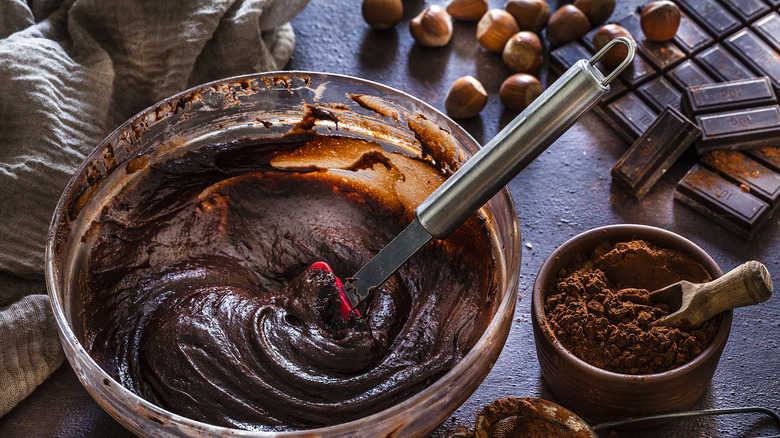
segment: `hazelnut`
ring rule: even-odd
[[[508,40],[503,49],[502,58],[505,64],[515,73],[529,73],[535,75],[539,73],[542,63],[542,49],[540,41],[538,37],[535,33],[528,31],[521,31],[514,35]]]
[[[364,20],[373,28],[379,30],[385,30],[393,27],[401,20],[403,12],[403,6],[401,0],[363,0],[361,10]]]
[[[646,39],[653,41],[665,41],[673,38],[676,33],[679,26],[681,14],[678,6],[670,1],[662,0],[664,1],[655,1],[645,6],[641,13],[640,22],[642,30]]]
[[[433,5],[424,10],[410,21],[410,32],[416,42],[424,46],[431,47],[438,47],[446,45],[451,39],[453,31],[452,18],[441,6]]]
[[[528,30],[538,34],[547,24],[551,14],[550,6],[543,0],[507,0],[504,9],[514,17],[522,30]]]
[[[474,21],[480,19],[488,10],[488,0],[450,0],[446,7],[446,11],[455,19],[466,21]]]
[[[475,78],[471,76],[464,76],[457,79],[451,86],[445,99],[445,108],[448,115],[453,118],[467,118],[475,116],[483,109],[487,102],[488,96],[482,84]]]
[[[614,10],[615,6],[615,0],[575,0],[573,4],[582,10],[588,18],[592,26],[595,26],[604,22],[608,19]]]
[[[634,39],[627,30],[621,26],[616,24],[608,24],[603,26],[594,34],[592,39],[594,47],[597,52],[614,39],[618,37],[626,37],[632,40]],[[621,62],[625,60],[628,55],[628,48],[623,44],[617,44],[601,57],[601,61],[606,67],[614,68],[618,66]]]
[[[500,100],[506,108],[515,111],[521,111],[533,102],[543,91],[543,87],[537,78],[529,74],[523,73],[518,73],[509,77],[502,83],[499,93]]]
[[[548,23],[547,30],[547,38],[553,46],[560,46],[584,36],[591,28],[589,20],[585,14],[578,8],[571,4],[567,4],[558,9],[551,17]]]
[[[520,31],[518,24],[512,15],[505,11],[500,9],[492,9],[484,14],[478,23],[476,35],[479,43],[486,49],[493,52],[501,52],[507,40],[513,35]]]

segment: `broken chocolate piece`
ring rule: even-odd
[[[621,157],[611,171],[613,178],[623,185],[637,198],[643,197],[653,186],[657,181],[691,144],[698,138],[701,133],[700,129],[692,122],[675,109],[667,106],[645,132]]]
[[[762,148],[745,151],[746,154],[757,161],[761,163],[768,168],[776,172],[780,173],[780,148],[776,147],[765,147],[767,148]]]
[[[714,150],[738,150],[780,145],[780,106],[776,105],[767,106],[696,116],[696,122],[702,131],[702,136],[696,147],[697,153],[702,154]]]
[[[703,114],[728,111],[738,109],[777,104],[776,95],[770,82],[766,77],[748,79],[711,84],[696,85],[686,88],[683,95],[682,106],[684,113],[689,117]]]
[[[695,164],[678,184],[674,193],[674,198],[684,203],[730,231],[747,240],[752,239],[760,228],[770,217],[770,206],[766,203],[715,173]]]
[[[750,193],[768,203],[773,210],[780,204],[780,174],[771,170],[739,151],[715,151],[702,156],[700,162],[719,173],[725,178],[742,187],[746,187]]]

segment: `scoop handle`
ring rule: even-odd
[[[773,289],[771,277],[766,267],[758,261],[748,261],[730,271],[724,275],[710,282],[699,284],[697,288],[696,294],[707,298],[698,304],[709,309],[707,313],[712,316],[725,310],[751,305],[758,304],[767,300],[771,297]]]
[[[448,179],[417,208],[415,213],[422,226],[431,236],[441,239],[446,237],[493,196],[605,95],[609,89],[608,83],[633,59],[635,49],[634,42],[622,37],[614,40],[590,60],[580,60],[576,63],[536,99],[495,137]],[[606,78],[593,64],[614,44],[625,44],[628,48],[628,55],[625,61]]]

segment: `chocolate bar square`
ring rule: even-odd
[[[619,77],[623,79],[629,88],[634,88],[652,78],[657,76],[657,70],[653,67],[640,56],[635,56],[632,61],[620,75]]]
[[[553,50],[550,56],[550,62],[553,69],[557,74],[562,74],[568,70],[572,66],[581,59],[589,59],[593,56],[588,50],[576,41],[574,41]]]
[[[724,43],[747,65],[764,75],[768,76],[772,83],[775,89],[780,89],[780,55],[754,33],[748,29],[744,29],[725,39]]]
[[[756,234],[762,225],[767,222],[771,215],[770,206],[766,203],[715,173],[695,164],[692,169],[684,176],[675,189],[674,198],[689,206],[730,231],[747,240],[751,240]]]
[[[682,12],[678,29],[673,39],[681,49],[684,52],[689,56],[694,54],[714,43],[714,39],[697,24]]]
[[[662,76],[653,79],[637,88],[637,93],[647,101],[656,111],[661,112],[665,107],[670,106],[680,111],[681,92]]]
[[[755,77],[758,76],[740,62],[721,45],[716,44],[695,56],[696,62],[709,74],[714,78],[721,81],[730,81]]]
[[[775,51],[780,51],[780,14],[774,12],[755,22],[751,27],[755,33],[764,38]]]
[[[696,85],[685,88],[682,101],[683,112],[688,116],[692,118],[697,115],[727,111],[737,109],[776,104],[777,100],[775,92],[768,78],[763,77],[709,84]]]
[[[714,0],[677,0],[676,2],[680,7],[687,14],[714,37],[719,40],[729,33],[740,27],[740,22],[722,6]]]
[[[714,83],[714,80],[697,65],[690,58],[668,72],[667,73],[667,77],[682,90],[689,86],[704,84]]]
[[[657,113],[653,110],[637,96],[632,93],[631,92],[606,106],[605,112],[607,116],[607,120],[623,138],[632,143],[651,125],[656,118]]]
[[[637,198],[643,197],[653,186],[657,181],[680,156],[699,136],[701,132],[697,126],[672,107],[667,107],[621,157],[612,169],[611,173],[614,179],[625,187]]]
[[[750,23],[770,10],[771,8],[761,0],[720,0],[721,3],[745,24]]]

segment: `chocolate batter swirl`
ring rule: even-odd
[[[90,354],[110,374],[139,395],[175,413],[207,423],[252,430],[303,429],[346,422],[383,410],[415,394],[452,368],[480,337],[492,314],[496,272],[488,227],[474,216],[447,240],[430,243],[360,307],[363,319],[353,314],[347,322],[340,317],[332,272],[306,268],[320,259],[328,262],[339,276],[350,276],[411,220],[414,206],[440,184],[443,174],[423,159],[385,151],[376,144],[355,139],[308,137],[208,146],[142,169],[115,197],[97,224],[97,237],[90,254],[84,301],[85,343]]]

